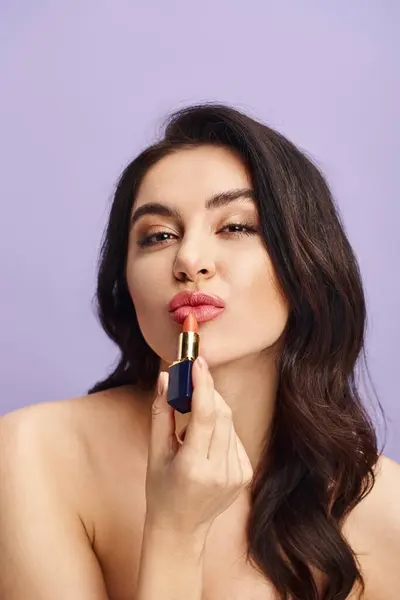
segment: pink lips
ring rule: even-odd
[[[193,292],[186,290],[177,294],[170,303],[169,308],[171,318],[178,323],[182,324],[189,313],[193,313],[199,323],[208,321],[216,317],[223,312],[225,305],[224,301],[219,297],[215,295],[202,292]]]

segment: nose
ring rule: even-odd
[[[177,253],[173,269],[173,273],[176,279],[180,281],[197,281],[200,279],[208,279],[214,276],[216,271],[215,265],[215,261],[210,255],[206,249],[200,249],[192,244],[182,244]]]

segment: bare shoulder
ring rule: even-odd
[[[74,402],[63,401],[32,406],[6,414],[0,420],[0,596],[12,600],[27,598],[47,600],[56,596],[61,600],[73,597],[106,599],[107,595],[101,569],[92,549],[90,523],[90,510],[91,494],[87,493],[90,483],[87,477],[87,454],[84,438],[80,436]]]
[[[400,587],[400,571],[399,567],[400,545],[400,465],[386,456],[380,456],[375,468],[375,483],[368,495],[353,509],[345,524],[343,532],[357,556],[366,583],[365,598],[376,600],[397,600]]]
[[[382,515],[383,519],[387,518],[391,521],[395,516],[398,520],[398,525],[400,525],[400,464],[393,460],[385,456],[381,456],[376,466],[375,473],[375,485],[371,492],[371,497],[376,507],[380,509],[379,511]]]
[[[11,459],[14,454],[38,457],[43,454],[43,459],[51,463],[55,461],[65,452],[72,457],[81,451],[80,439],[77,416],[78,399],[70,400],[50,402],[28,406],[3,415],[0,419],[0,440],[3,458]]]
[[[381,455],[374,469],[375,477],[375,482],[371,490],[353,511],[348,520],[355,523],[369,523],[368,532],[381,535],[385,534],[390,536],[392,543],[399,544],[400,550],[400,538],[394,534],[397,526],[397,533],[400,533],[400,465],[392,459]]]
[[[144,434],[145,425],[150,423],[148,418],[150,402],[145,396],[138,393],[132,388],[126,386],[90,395],[31,405],[3,415],[0,419],[2,436],[8,438],[8,444],[29,445],[32,449],[50,444],[52,452],[47,456],[57,458],[66,452],[69,460],[75,456],[82,460],[86,456],[88,461],[97,447],[107,443],[107,438],[115,444],[114,434],[123,442],[125,433],[132,439],[137,439],[137,435],[141,430]]]
[[[115,465],[121,464],[120,458],[129,451],[131,462],[141,464],[140,457],[146,454],[148,443],[148,437],[146,423],[148,410],[146,399],[140,398],[129,389],[118,389],[65,400],[35,404],[9,413],[0,418],[0,453],[4,459],[9,456],[12,461],[24,457],[23,463],[26,470],[41,461],[59,482],[64,494],[79,510],[91,538],[93,534],[94,520],[96,513],[96,503],[101,485],[107,485],[107,473],[115,473]]]
[[[0,596],[15,600],[29,597],[33,600],[52,598],[107,598],[103,569],[95,545],[96,539],[101,541],[105,514],[114,519],[119,513],[110,507],[116,506],[115,498],[121,497],[121,482],[128,479],[133,482],[129,492],[135,493],[141,484],[146,465],[147,423],[147,405],[128,390],[110,392],[30,406],[8,413],[0,418]]]
[[[8,444],[18,443],[35,447],[51,443],[54,452],[68,450],[68,455],[79,453],[81,459],[83,450],[89,452],[97,439],[103,442],[102,436],[107,432],[108,437],[117,432],[121,434],[121,424],[123,430],[131,429],[136,430],[143,429],[149,414],[149,401],[131,388],[127,386],[98,393],[69,399],[30,405],[8,413],[0,417],[0,425],[3,439],[7,439]],[[54,440],[58,442],[53,445]]]
[[[84,399],[76,399],[41,403],[22,408],[3,415],[0,420],[0,471],[4,482],[15,481],[16,490],[29,487],[32,483],[43,489],[52,482],[56,481],[62,497],[73,509],[85,514],[85,509],[81,498],[89,498],[86,494],[89,451],[83,428],[80,404]],[[29,481],[32,473],[36,474],[35,480]],[[30,489],[30,493],[37,493]]]

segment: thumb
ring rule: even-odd
[[[160,466],[172,459],[176,450],[177,441],[175,434],[175,422],[174,409],[168,404],[167,399],[169,376],[167,372],[161,372],[158,379],[157,390],[157,395],[152,406],[152,415],[151,430],[149,452],[149,462],[154,466]]]

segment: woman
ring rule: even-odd
[[[304,600],[357,598],[395,600],[400,586],[398,559],[400,548],[400,466],[378,453],[375,432],[357,390],[354,368],[364,349],[365,303],[358,266],[325,181],[315,166],[283,136],[232,108],[221,105],[203,105],[184,109],[170,117],[163,140],[144,151],[125,169],[118,184],[101,253],[97,296],[102,327],[121,350],[121,359],[110,377],[94,386],[87,397],[29,407],[5,416],[1,422],[0,597],[10,599],[148,600],[292,599]],[[193,365],[192,413],[175,412],[167,402],[168,368],[175,359],[182,320],[176,319],[170,301],[178,294],[189,303],[201,291],[221,309],[199,323],[200,357]]]

